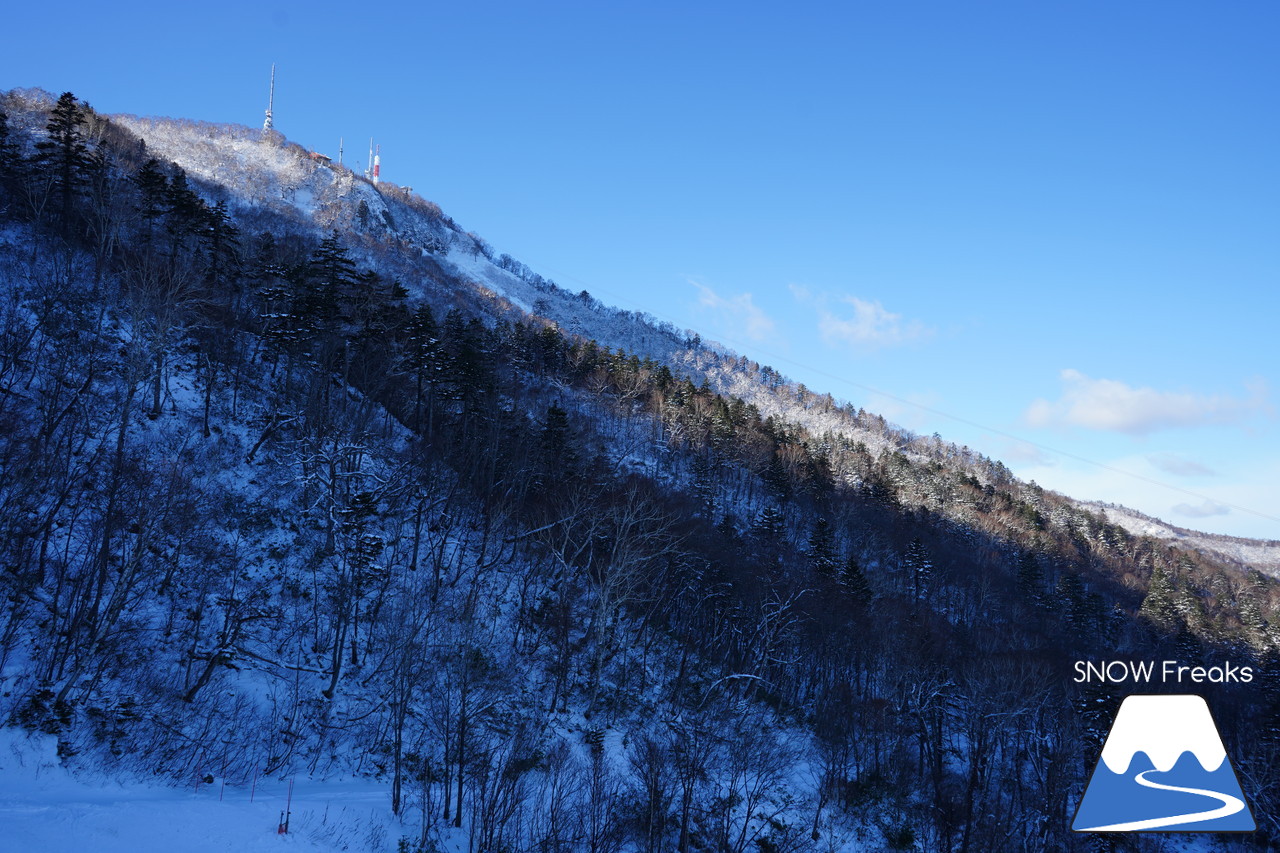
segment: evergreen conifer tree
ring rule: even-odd
[[[310,316],[319,330],[332,330],[341,316],[341,302],[343,293],[352,285],[356,277],[356,268],[340,242],[338,234],[335,230],[325,239],[308,260],[305,272],[306,285],[301,302],[301,311]]]
[[[695,456],[692,465],[692,490],[695,498],[703,514],[708,518],[714,517],[716,490],[716,464],[710,452],[701,452]]]
[[[567,412],[558,405],[553,404],[548,407],[545,421],[539,440],[540,449],[542,454],[543,471],[548,477],[564,477],[576,468],[578,460],[577,454],[572,445],[571,436]]]
[[[1088,617],[1087,600],[1084,587],[1079,575],[1072,571],[1065,571],[1060,576],[1055,591],[1058,606],[1064,609],[1069,622],[1073,628],[1079,629],[1084,627]]]
[[[1175,597],[1176,591],[1174,581],[1163,566],[1156,566],[1152,574],[1147,593],[1139,610],[1159,627],[1165,630],[1172,630],[1179,621],[1175,605]]]
[[[1174,645],[1176,658],[1180,664],[1192,666],[1202,664],[1203,650],[1200,640],[1184,625],[1179,630],[1175,638]]]
[[[239,231],[228,213],[225,201],[219,200],[213,207],[206,210],[204,226],[201,235],[206,261],[206,277],[209,282],[216,284],[223,283],[224,276],[232,272],[239,263]]]
[[[429,305],[423,304],[415,312],[404,330],[404,363],[415,379],[415,428],[421,432],[425,427],[427,435],[431,435],[433,422],[430,416],[434,384],[441,366],[442,352],[438,326]],[[424,413],[427,417],[424,423]]]
[[[780,538],[785,526],[785,519],[781,511],[776,506],[770,506],[763,510],[752,525],[751,530],[753,535],[768,542],[775,542]]]
[[[790,478],[779,454],[775,451],[770,459],[766,469],[761,476],[771,495],[780,501],[786,501],[791,497],[792,489]]]
[[[932,576],[933,564],[927,550],[919,537],[914,537],[903,556],[903,567],[912,591],[913,598],[917,601],[923,600],[927,594]]]
[[[467,319],[458,309],[453,309],[446,316],[442,332],[442,383],[451,398],[463,401],[470,408],[489,391],[493,380],[490,353],[486,345],[487,332],[478,318]]]
[[[873,591],[864,570],[855,557],[851,555],[847,559],[841,571],[840,580],[848,596],[856,603],[863,605],[870,603],[873,596]]]
[[[1016,573],[1016,579],[1018,591],[1027,601],[1038,602],[1043,592],[1044,586],[1044,575],[1035,552],[1027,551],[1019,557]]]
[[[85,122],[84,112],[73,94],[66,92],[61,95],[46,124],[47,138],[37,143],[37,159],[52,181],[53,196],[56,204],[56,218],[64,235],[69,233],[77,196],[84,192],[89,164],[88,148],[83,138],[82,126]]]
[[[17,180],[20,169],[20,155],[9,127],[7,114],[0,109],[0,216],[12,215],[13,200],[16,196]]]
[[[815,523],[809,538],[807,556],[816,572],[827,577],[835,577],[838,562],[837,556],[835,552],[834,535],[830,523],[824,518],[819,518]]]
[[[834,479],[828,454],[825,450],[806,452],[804,471],[804,484],[805,490],[811,498],[820,503],[829,498],[834,491]]]
[[[731,513],[725,513],[716,526],[717,532],[727,541],[735,544],[740,544],[740,539],[737,528],[737,524],[735,516]]]
[[[199,237],[207,222],[208,207],[189,185],[184,170],[178,169],[170,178],[164,190],[163,201],[166,217],[166,226],[170,238],[169,259],[170,263],[176,264],[186,251],[190,240]]]
[[[149,158],[130,179],[137,188],[140,195],[137,210],[144,223],[142,238],[145,246],[149,251],[156,226],[166,212],[166,201],[168,185],[166,177],[160,169],[160,164],[155,158]]]

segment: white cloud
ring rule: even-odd
[[[755,305],[751,293],[744,293],[725,298],[709,287],[691,278],[690,282],[699,292],[698,304],[716,313],[718,320],[735,334],[741,333],[752,341],[761,342],[772,338],[776,331],[775,322],[759,306]]]
[[[1153,466],[1161,471],[1178,476],[1193,477],[1201,477],[1212,476],[1217,473],[1210,468],[1195,461],[1170,453],[1149,454],[1146,459]]]
[[[1230,514],[1230,508],[1207,499],[1203,503],[1196,505],[1184,503],[1173,506],[1172,511],[1177,514],[1195,518],[1205,518]]]
[[[1091,378],[1076,370],[1066,369],[1060,374],[1065,388],[1057,401],[1038,399],[1031,404],[1024,416],[1028,424],[1037,427],[1060,426],[1077,426],[1089,429],[1115,431],[1136,435],[1145,435],[1162,429],[1238,423],[1268,409],[1264,388],[1255,385],[1247,399],[1222,394],[1209,396],[1185,392],[1160,391],[1147,387],[1134,388],[1118,380]]]
[[[1006,441],[999,456],[1003,460],[1010,463],[1032,467],[1051,467],[1058,463],[1054,455],[1035,445],[1024,441]]]
[[[904,320],[902,315],[890,312],[878,301],[869,301],[853,296],[832,297],[827,294],[813,294],[805,287],[792,284],[790,288],[794,296],[802,303],[814,307],[819,317],[819,329],[825,341],[835,344],[844,344],[857,349],[871,350],[901,345],[929,337],[934,331],[916,320]]]

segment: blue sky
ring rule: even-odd
[[[1280,8],[1272,2],[824,3],[785,9],[775,3],[615,3],[288,4],[268,1],[254,4],[18,4],[4,13],[10,37],[0,58],[0,86],[71,90],[101,110],[261,124],[271,63],[278,63],[276,127],[292,139],[332,155],[345,136],[347,164],[362,166],[371,134],[382,145],[383,175],[441,204],[458,222],[562,285],[699,330],[826,392],[1003,459],[1020,475],[1080,497],[1124,503],[1184,526],[1280,540],[1280,373],[1275,344],[1280,261]]]

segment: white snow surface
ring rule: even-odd
[[[1205,700],[1198,695],[1131,695],[1124,700],[1102,752],[1102,760],[1113,773],[1124,774],[1138,751],[1145,752],[1161,773],[1172,769],[1181,755],[1188,751],[1192,752],[1205,770],[1212,772],[1218,769],[1226,758],[1225,750]]]
[[[1250,539],[1213,534],[1182,528],[1122,506],[1104,503],[1080,501],[1080,505],[1088,510],[1100,513],[1110,522],[1118,525],[1133,534],[1172,542],[1181,546],[1225,559],[1240,566],[1254,568],[1276,577],[1280,577],[1280,541]]]
[[[298,780],[292,791],[289,834],[279,834],[280,816],[290,799],[288,780],[258,778],[255,784],[224,785],[221,781],[179,789],[143,780],[119,780],[99,772],[76,775],[57,758],[55,737],[8,729],[0,730],[0,849],[49,853],[167,853],[225,853],[229,851],[300,851],[322,853],[352,849],[393,850],[402,833],[396,819],[390,814],[385,784],[350,779],[324,783]]]

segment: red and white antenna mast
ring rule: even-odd
[[[373,161],[372,176],[372,180],[374,184],[378,184],[380,180],[380,145],[378,145],[375,150]]]
[[[263,127],[264,131],[273,129],[273,106],[274,92],[275,64],[273,63],[272,67],[269,100],[268,108],[265,113],[265,119]]]

